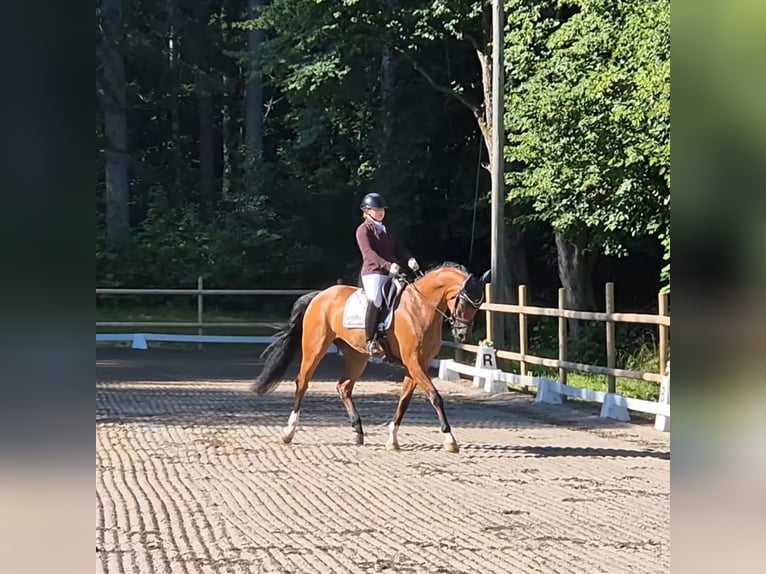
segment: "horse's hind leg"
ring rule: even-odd
[[[340,398],[346,408],[352,427],[355,432],[355,441],[358,446],[364,444],[364,437],[361,419],[352,398],[352,394],[355,382],[361,375],[365,369],[368,361],[368,356],[356,351],[349,346],[339,342],[343,351],[344,365],[342,375],[336,387]]]
[[[302,400],[307,390],[311,377],[332,343],[332,335],[325,329],[321,328],[308,332],[304,329],[302,340],[302,357],[300,369],[296,382],[294,405],[287,424],[283,429],[282,437],[283,443],[290,444],[297,430]]]
[[[387,450],[399,450],[399,445],[397,435],[400,423],[409,405],[416,386],[414,379],[408,375],[404,379],[403,385],[399,400],[393,420],[389,424],[389,437],[386,443]]]

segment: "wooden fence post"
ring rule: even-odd
[[[527,364],[523,357],[528,353],[527,345],[528,341],[527,336],[527,318],[525,312],[521,310],[518,317],[519,323],[519,347],[522,358],[520,362],[520,373],[523,377],[527,375]],[[527,302],[526,294],[527,295],[526,285],[518,285],[518,303],[521,307],[526,306]]]
[[[606,339],[607,367],[614,369],[616,364],[615,322],[610,320],[606,320]],[[606,283],[605,294],[606,313],[614,313],[614,283],[610,282]],[[616,393],[616,379],[614,375],[607,375],[607,393]]]
[[[659,375],[664,376],[666,371],[669,353],[669,327],[665,325],[659,325]],[[661,316],[667,316],[669,311],[668,306],[669,301],[667,293],[659,293],[658,298],[658,314]]]
[[[198,291],[197,298],[197,322],[201,324],[203,321],[204,305],[202,289],[203,291],[203,277],[198,275],[197,286]],[[203,328],[199,325],[197,331],[197,332],[200,337],[203,333]],[[202,349],[202,343],[201,340],[198,344],[198,349]]]
[[[558,321],[558,334],[559,356],[559,361],[567,361],[567,346],[568,342],[567,323],[567,319],[562,316],[559,316]],[[558,293],[558,307],[559,311],[565,310],[566,302],[566,288],[559,288]],[[561,384],[567,384],[567,370],[561,366],[559,369],[559,379]]]

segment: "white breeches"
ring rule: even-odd
[[[387,282],[389,276],[380,274],[370,274],[362,276],[363,288],[368,300],[377,308],[381,307],[383,300],[383,289]]]

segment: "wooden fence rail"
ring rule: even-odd
[[[523,284],[518,290],[518,304],[498,304],[490,301],[491,288],[487,284],[485,302],[481,308],[486,314],[487,333],[492,333],[493,313],[519,314],[519,352],[497,349],[497,357],[520,362],[520,375],[527,375],[527,365],[536,365],[559,369],[559,382],[566,384],[568,372],[580,372],[607,376],[608,392],[614,393],[616,384],[615,378],[620,377],[661,383],[668,363],[670,318],[667,293],[658,294],[658,315],[614,312],[614,283],[607,283],[605,290],[605,312],[591,312],[566,310],[565,289],[558,289],[558,308],[551,308],[526,305],[527,289]],[[616,368],[616,346],[615,323],[627,323],[657,325],[659,330],[659,370],[655,373]],[[606,348],[607,366],[590,365],[568,361],[568,319],[606,322]],[[529,355],[528,341],[527,316],[558,317],[558,359]],[[479,346],[444,341],[444,345],[461,351],[478,352]]]
[[[198,277],[196,289],[183,288],[179,289],[153,289],[117,288],[96,288],[96,295],[144,295],[165,295],[196,296],[197,304],[197,316],[196,321],[96,321],[96,328],[188,328],[196,328],[199,336],[203,335],[204,329],[225,328],[245,329],[250,328],[266,328],[277,331],[286,325],[281,322],[204,322],[204,297],[209,296],[219,295],[238,296],[276,295],[302,295],[313,291],[309,289],[204,289],[203,277]]]
[[[557,317],[569,319],[597,321],[605,321],[670,326],[670,316],[628,313],[590,312],[520,305],[489,303],[483,303],[481,310],[508,313],[522,313],[526,315]]]

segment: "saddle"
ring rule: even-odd
[[[351,329],[365,329],[365,319],[368,302],[364,289],[360,288],[350,295],[345,304],[343,314],[343,327]],[[383,288],[383,301],[379,316],[378,331],[383,332],[389,329],[392,323],[395,309],[400,295],[406,283],[394,278]]]

